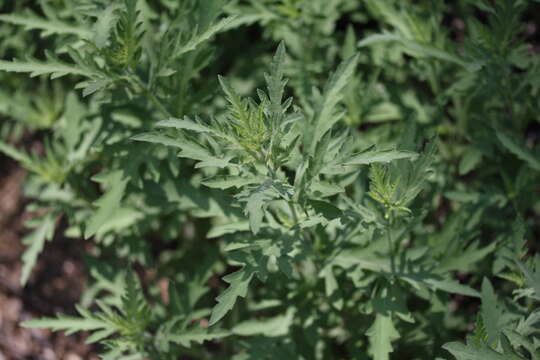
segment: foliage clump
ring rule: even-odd
[[[538,235],[540,160],[538,101],[540,58],[532,49],[536,40],[523,26],[540,6],[537,2],[497,0],[443,2],[383,0],[204,0],[60,1],[8,3],[0,17],[0,78],[4,85],[0,91],[0,151],[31,172],[24,189],[37,216],[29,221],[21,283],[32,281],[32,269],[48,242],[59,236],[95,244],[84,259],[91,278],[75,314],[26,321],[23,326],[89,333],[88,342],[97,344],[104,359],[327,359],[524,359],[540,359],[540,259],[534,237]],[[40,153],[24,148],[28,133],[44,144]]]

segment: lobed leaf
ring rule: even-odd
[[[158,127],[169,128],[173,128],[181,130],[191,130],[196,132],[205,133],[212,133],[214,130],[204,125],[195,122],[191,120],[187,117],[183,118],[185,119],[180,119],[172,118],[165,120],[160,121],[155,125]]]
[[[390,360],[390,354],[393,350],[391,343],[400,337],[391,319],[390,315],[384,315],[378,312],[373,323],[366,333],[369,339],[370,345],[370,352],[372,355],[374,360]]]
[[[347,160],[344,164],[347,165],[365,165],[375,163],[387,163],[392,161],[404,159],[415,160],[418,156],[418,154],[414,152],[401,150],[376,150],[372,147],[359,154],[353,156]]]
[[[330,78],[325,86],[323,95],[319,102],[316,106],[314,112],[313,124],[310,124],[310,128],[305,133],[304,138],[304,142],[311,155],[314,155],[316,146],[323,137],[340,118],[335,114],[337,104],[343,99],[343,90],[348,83],[354,72],[358,61],[358,54],[341,63],[335,72]]]
[[[231,285],[221,294],[216,299],[218,303],[217,303],[212,310],[211,316],[209,324],[211,326],[215,324],[225,316],[227,312],[232,309],[238,297],[245,297],[247,294],[248,286],[255,273],[250,269],[245,267],[237,271],[224,277],[223,280]]]
[[[242,176],[218,176],[220,177],[215,177],[202,181],[202,184],[206,186],[211,188],[215,188],[224,190],[228,189],[232,187],[240,188],[247,185],[252,184],[260,180],[256,178],[249,178]]]
[[[53,79],[68,75],[78,75],[88,77],[92,77],[96,75],[95,73],[74,65],[65,63],[48,55],[48,61],[44,62],[29,58],[25,61],[17,61],[19,60],[10,61],[0,60],[0,71],[15,72],[30,73],[31,78],[32,77],[43,75],[50,75],[51,79]]]
[[[89,312],[81,308],[77,308],[83,317],[76,317],[60,315],[56,318],[46,318],[24,321],[21,325],[27,328],[49,328],[54,331],[65,330],[68,335],[80,331],[89,331],[106,328],[108,327],[107,321],[91,316]]]
[[[175,334],[167,335],[167,339],[171,342],[179,344],[187,348],[190,348],[193,342],[200,344],[204,343],[204,342],[218,339],[226,337],[231,335],[231,332],[225,330],[221,330],[209,332],[206,330],[201,329],[199,330],[192,330],[183,332],[179,334]]]
[[[55,222],[53,216],[46,215],[39,227],[23,239],[22,242],[28,246],[22,256],[22,264],[21,278],[20,283],[24,286],[27,282],[32,269],[36,263],[38,255],[40,254],[43,249],[44,245],[47,240],[51,240],[54,233]]]
[[[540,171],[540,159],[536,156],[531,153],[526,147],[518,143],[515,138],[507,134],[501,130],[496,130],[496,135],[502,145],[509,151],[515,155],[520,159],[526,162],[528,166],[535,170]]]
[[[226,30],[228,25],[234,20],[234,16],[230,16],[219,21],[213,24],[206,29],[201,33],[197,33],[192,36],[189,41],[180,47],[176,52],[174,56],[177,57],[194,50],[201,44],[209,40],[218,33],[224,30]]]
[[[485,346],[478,348],[474,347],[470,345],[466,345],[458,342],[452,342],[444,345],[443,348],[450,352],[458,360],[508,360],[505,356]]]
[[[88,238],[96,234],[107,221],[120,207],[120,202],[124,195],[128,180],[125,179],[121,171],[115,171],[105,177],[107,178],[102,180],[108,184],[108,189],[104,195],[95,202],[96,210],[87,221],[84,237]]]
[[[482,285],[482,299],[481,312],[483,323],[486,329],[488,337],[487,341],[494,346],[499,342],[499,337],[500,331],[499,322],[502,316],[502,312],[499,308],[495,295],[494,290],[490,282],[487,278],[484,278]]]
[[[0,22],[4,22],[22,26],[27,30],[40,30],[43,37],[49,36],[55,34],[63,35],[67,34],[76,35],[81,38],[87,39],[91,37],[92,33],[89,29],[72,24],[65,23],[58,19],[47,20],[37,16],[30,11],[25,14],[0,14]]]

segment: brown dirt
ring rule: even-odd
[[[22,225],[31,215],[24,211],[25,200],[22,193],[22,183],[26,176],[26,172],[11,161],[0,155],[0,360],[47,360],[64,359],[68,360],[87,359],[91,360],[98,359],[92,347],[84,343],[84,335],[66,337],[62,332],[52,332],[48,330],[21,328],[20,323],[26,320],[58,314],[75,314],[74,308],[84,287],[86,277],[80,255],[82,252],[81,243],[76,243],[69,239],[57,237],[46,246],[39,258],[28,283],[24,288],[20,284],[21,264],[20,257],[25,248],[20,239],[29,231]]]

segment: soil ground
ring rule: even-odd
[[[86,276],[81,258],[83,244],[68,239],[55,237],[52,242],[47,243],[39,258],[28,283],[25,287],[20,286],[21,264],[21,255],[25,247],[20,240],[30,231],[24,227],[24,222],[33,215],[25,211],[25,200],[22,191],[22,183],[27,173],[10,160],[0,155],[0,360],[52,360],[59,359],[72,360],[83,359],[94,360],[98,358],[93,348],[84,342],[85,335],[67,337],[61,332],[53,332],[46,330],[22,328],[19,324],[25,320],[47,316],[54,316],[59,313],[75,314],[75,306],[84,287]]]

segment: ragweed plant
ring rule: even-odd
[[[33,270],[48,242],[62,238],[93,243],[83,259],[90,278],[74,312],[29,320],[23,326],[84,333],[104,359],[451,359],[538,359],[538,251],[535,241],[539,214],[538,67],[534,29],[536,2],[506,0],[438,2],[286,0],[179,0],[64,0],[0,4],[0,78],[5,86],[0,91],[0,150],[30,172],[24,187],[34,217],[27,222],[21,284],[34,283]]]

